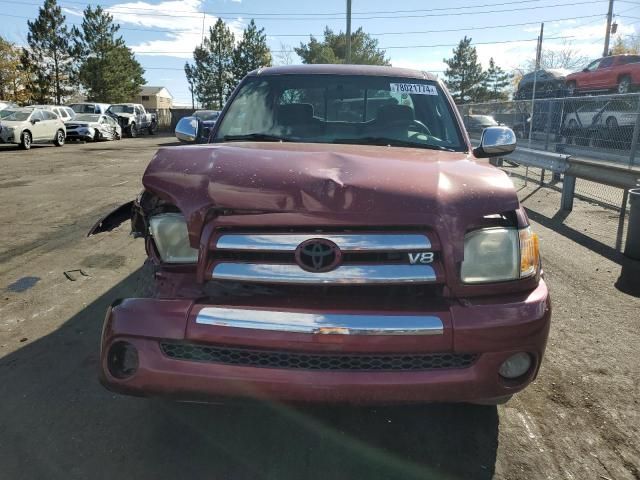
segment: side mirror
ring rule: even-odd
[[[198,136],[198,121],[196,117],[185,117],[180,119],[176,126],[175,131],[175,135],[181,142],[192,143],[197,142]]]
[[[40,122],[40,119],[34,118],[36,119],[32,119],[31,122],[31,123],[35,125],[36,123]]]
[[[589,69],[587,68],[585,68],[581,71],[586,73],[589,72]]]
[[[494,126],[483,129],[479,147],[473,148],[473,153],[476,158],[484,158],[507,155],[513,152],[516,147],[516,138],[515,134],[510,128],[502,126]]]

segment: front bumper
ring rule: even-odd
[[[0,130],[0,143],[19,143],[16,139],[15,133],[12,129],[12,131],[8,131],[3,129],[4,130]]]
[[[67,130],[66,135],[66,140],[74,140],[89,141],[94,139],[95,131],[94,129],[87,129],[82,131],[74,130]]]
[[[436,402],[481,402],[511,395],[521,390],[536,377],[545,348],[550,322],[551,308],[546,285],[543,280],[533,292],[450,304],[446,311],[424,313],[445,319],[442,334],[362,335],[346,335],[330,331],[318,333],[262,330],[256,325],[242,327],[220,324],[195,324],[195,319],[204,306],[190,300],[127,299],[108,309],[103,332],[101,355],[101,383],[111,390],[126,394],[146,396],[169,396],[181,400],[204,401],[230,397],[245,397],[298,402],[336,402],[380,404]],[[316,368],[281,368],[223,363],[172,358],[161,347],[161,342],[197,346],[217,345],[272,351],[320,354],[351,354],[360,353],[403,354],[454,353],[474,355],[473,364],[461,368],[438,368],[425,370],[387,371],[351,371]],[[137,348],[138,366],[134,374],[126,378],[115,378],[109,370],[109,352],[114,343],[126,341]],[[534,361],[528,372],[516,380],[505,380],[497,374],[500,366],[511,354],[522,351],[530,353]]]

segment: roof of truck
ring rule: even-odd
[[[361,65],[343,64],[306,64],[304,65],[290,65],[260,68],[249,73],[250,76],[305,74],[355,75],[395,77],[411,78],[436,81],[437,77],[430,73],[418,70],[403,68],[399,68],[388,66]]]

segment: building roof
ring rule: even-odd
[[[169,96],[169,97],[173,98],[173,97],[166,87],[158,86],[146,86],[146,85],[141,87],[140,95],[149,96],[157,95],[158,94],[164,89]]]
[[[343,64],[306,64],[304,65],[289,65],[263,68],[253,71],[248,75],[276,75],[299,74],[321,74],[344,75],[353,75],[376,76],[411,78],[436,81],[437,79],[434,75],[424,71],[386,66],[363,65]]]

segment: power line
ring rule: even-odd
[[[568,6],[576,6],[576,2],[570,2],[566,3],[557,3],[550,5],[543,5],[515,8],[479,11],[470,11],[467,9],[475,7],[466,7],[467,11],[458,11],[450,13],[427,13],[404,15],[383,16],[364,14],[370,16],[354,16],[354,20],[379,19],[398,19],[413,18],[442,17],[466,15],[474,15],[532,10],[554,8]],[[189,15],[181,15],[174,13],[159,13],[156,10],[152,13],[134,13],[134,15],[141,16],[185,18],[199,18],[204,14],[208,14],[223,19],[237,19],[238,15],[232,16],[220,15],[213,12],[195,11],[189,12]],[[294,16],[270,17],[265,14],[263,15],[253,15],[253,19],[268,20],[288,21],[329,20],[342,20],[345,16],[327,17],[308,17]],[[125,6],[117,6],[113,8],[106,8],[110,13],[131,14]],[[14,0],[0,0],[0,3],[40,6],[34,3],[17,2]],[[579,3],[581,5],[601,3],[609,0],[590,0]],[[91,4],[82,2],[73,2],[65,0],[65,3],[74,3],[87,6]],[[252,16],[243,12],[241,16]]]
[[[368,33],[368,35],[373,36],[402,35],[411,35],[437,33],[459,32],[516,27],[531,25],[536,25],[542,22],[547,23],[594,18],[601,19],[605,14],[599,14],[595,15],[591,15],[542,20],[536,21],[519,23],[482,26],[476,26],[448,29],[413,31],[391,32],[376,32]],[[133,31],[161,33],[198,33],[191,29],[175,30],[169,29],[124,27],[118,24],[119,30],[126,31]],[[267,37],[273,37],[278,38],[283,37],[303,37],[314,36],[318,37],[324,35],[321,33],[286,34],[271,34],[267,33]],[[26,19],[31,19],[33,17],[7,14],[2,15],[6,17]],[[634,19],[639,18],[620,15],[615,16],[619,18],[629,18]],[[67,22],[72,26],[80,26],[81,23]],[[581,26],[587,25],[593,22],[589,22]]]
[[[167,12],[172,14],[179,13],[187,13],[195,15],[207,14],[214,15],[254,16],[276,17],[280,16],[287,17],[294,16],[317,17],[331,17],[338,16],[342,19],[345,13],[341,11],[335,12],[316,12],[312,13],[304,12],[290,12],[284,13],[262,12],[242,12],[244,11],[219,12],[191,10],[165,10],[154,8],[136,7],[132,7],[124,5],[102,5],[106,9],[114,8],[137,11],[148,11],[155,15],[158,12]],[[447,7],[424,9],[398,10],[392,10],[372,11],[364,10],[352,13],[356,15],[385,14],[391,14],[412,13],[457,10],[465,10],[471,8],[482,8],[489,7],[542,2],[547,0],[518,0],[514,1],[505,1],[497,3],[473,4],[462,5],[454,7]],[[100,5],[99,3],[85,2],[73,0],[63,0],[64,3],[75,4],[83,6]],[[20,2],[26,4],[37,6],[41,5],[37,3]]]

